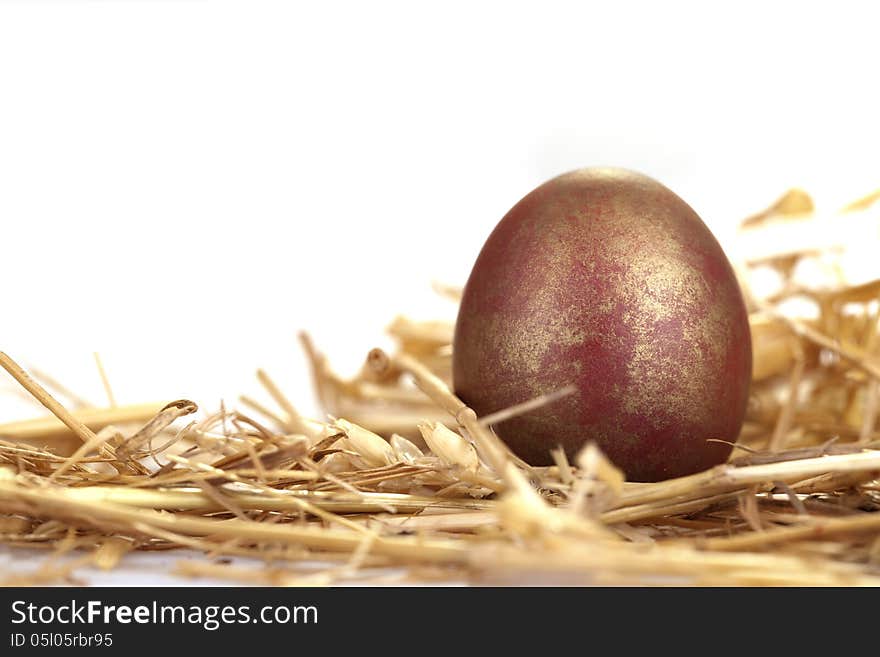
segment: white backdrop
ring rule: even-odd
[[[724,242],[736,220],[773,199],[789,185],[803,185],[832,206],[877,186],[877,18],[866,3],[698,2],[489,3],[219,2],[0,2],[0,347],[25,364],[36,364],[89,398],[103,399],[91,352],[100,350],[120,403],[189,397],[208,406],[253,389],[252,370],[264,365],[308,411],[314,408],[294,332],[307,327],[343,370],[354,368],[395,312],[451,316],[455,309],[431,296],[431,280],[462,284],[486,235],[510,206],[542,180],[575,167],[606,164],[635,168],[657,177],[692,204]],[[0,395],[3,419],[26,412]]]

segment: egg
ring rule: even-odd
[[[551,449],[560,445],[571,460],[587,442],[594,441],[631,481],[655,481],[693,473],[726,461],[741,429],[747,403],[752,361],[748,316],[735,274],[718,242],[694,210],[668,188],[646,176],[622,169],[592,168],[565,173],[532,190],[505,215],[484,244],[465,286],[454,333],[453,382],[455,393],[481,416],[572,386],[573,392],[544,405],[498,423],[493,428],[515,453],[532,465],[552,464]]]

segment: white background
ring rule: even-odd
[[[209,407],[255,388],[252,371],[266,366],[306,411],[315,411],[294,332],[307,327],[343,370],[355,368],[395,312],[454,317],[454,307],[432,297],[431,280],[462,284],[485,237],[507,209],[539,182],[571,168],[617,164],[654,175],[689,201],[724,243],[738,219],[768,203],[790,185],[802,185],[832,207],[880,185],[878,166],[878,17],[869,3],[745,2],[544,2],[497,2],[1,2],[0,14],[0,347],[25,364],[36,364],[89,398],[103,400],[91,353],[100,351],[120,402],[191,398]],[[0,395],[0,421],[28,412]]]
[[[254,388],[252,369],[266,366],[309,411],[314,408],[294,335],[307,327],[346,371],[381,338],[382,327],[397,312],[453,315],[454,308],[432,299],[431,280],[462,284],[482,242],[508,208],[541,181],[571,168],[604,164],[631,167],[655,176],[692,204],[723,241],[736,220],[769,202],[789,185],[803,185],[831,204],[865,193],[878,184],[878,20],[865,3],[503,2],[390,3],[386,2],[0,2],[0,349],[49,371],[85,396],[103,400],[91,353],[100,351],[120,402],[190,397],[208,406]]]

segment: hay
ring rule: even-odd
[[[837,213],[819,215],[807,193],[793,189],[768,209],[743,221],[735,259],[748,304],[754,344],[754,378],[747,420],[730,461],[709,471],[657,483],[631,483],[590,443],[573,463],[555,449],[553,467],[531,467],[514,456],[490,429],[493,423],[572,393],[563,389],[481,419],[450,391],[452,325],[397,317],[387,330],[397,345],[392,353],[374,349],[354,378],[340,377],[306,334],[300,336],[327,421],[305,418],[265,371],[257,371],[267,399],[240,398],[242,409],[199,414],[193,401],[98,409],[42,372],[25,373],[10,357],[0,354],[0,364],[54,417],[0,425],[0,538],[7,546],[48,549],[46,563],[30,573],[0,573],[3,584],[75,583],[81,567],[115,568],[128,552],[189,548],[205,556],[178,562],[176,574],[263,584],[313,585],[343,582],[462,581],[503,584],[704,585],[880,585],[880,342],[880,279],[857,280],[850,265],[866,239],[877,240],[880,194],[869,195]],[[230,557],[249,557],[265,564],[260,567],[230,562]],[[112,400],[112,389],[96,355],[104,387]],[[456,300],[456,289],[437,286],[437,292]]]

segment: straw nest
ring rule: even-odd
[[[397,345],[392,354],[374,349],[354,378],[340,378],[305,334],[301,336],[327,420],[304,418],[264,371],[257,374],[267,394],[263,402],[243,397],[239,409],[203,414],[187,399],[160,406],[89,408],[45,374],[28,375],[6,354],[0,363],[53,416],[0,426],[0,539],[9,546],[48,549],[49,557],[31,572],[0,575],[6,585],[76,581],[78,567],[114,568],[128,552],[188,548],[203,556],[178,561],[176,572],[191,576],[221,577],[253,584],[437,581],[508,584],[767,585],[880,585],[880,435],[875,429],[880,397],[878,314],[880,284],[864,266],[876,264],[880,191],[837,212],[818,214],[806,192],[793,189],[767,210],[745,220],[731,249],[747,297],[754,342],[754,379],[748,417],[730,461],[707,472],[657,483],[631,483],[591,444],[571,463],[557,450],[554,467],[532,468],[512,455],[492,432],[492,423],[566,393],[557,390],[491,417],[478,417],[449,390],[452,325],[397,318],[388,328]]]

